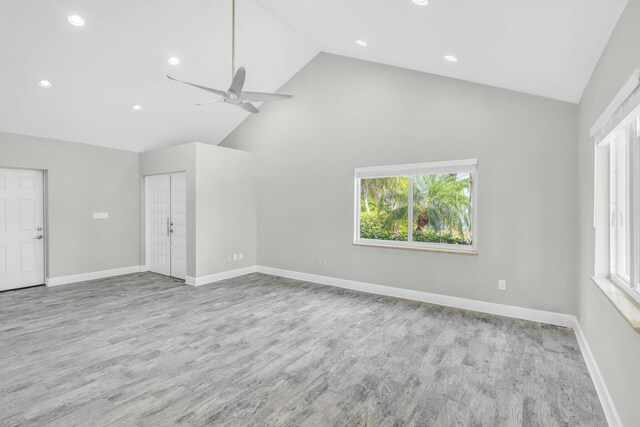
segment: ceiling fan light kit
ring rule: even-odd
[[[216,89],[180,80],[167,75],[168,79],[192,86],[217,95],[222,98],[195,104],[200,106],[203,105],[222,102],[236,106],[251,113],[259,113],[259,111],[251,102],[264,102],[291,99],[292,95],[243,91],[244,84],[246,76],[246,71],[244,67],[240,67],[236,72],[235,67],[235,0],[232,0],[232,61],[231,59],[232,82],[230,88],[226,91]]]

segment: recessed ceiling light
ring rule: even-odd
[[[428,5],[428,0],[412,0],[414,4],[421,6],[425,6]]]
[[[135,105],[131,108],[135,111],[140,111],[142,109],[141,105],[137,105],[137,104]]]
[[[68,20],[72,25],[80,27],[85,25],[85,20],[81,16],[74,14],[68,16]]]
[[[356,39],[356,42],[359,46],[366,47],[367,45],[366,41],[358,39],[357,41]]]
[[[458,62],[458,58],[455,56],[451,55],[447,55],[443,58],[446,60],[450,62]]]
[[[41,80],[37,82],[38,86],[42,87],[43,88],[48,88],[52,87],[52,83],[48,80]]]
[[[168,59],[168,63],[171,65],[178,65],[180,62],[179,58],[175,57],[171,57]]]

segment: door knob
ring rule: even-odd
[[[37,240],[43,239],[43,235],[39,235],[34,238],[35,239],[39,239]]]

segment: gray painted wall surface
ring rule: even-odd
[[[223,272],[256,264],[257,207],[256,178],[254,155],[242,151],[199,143],[191,143],[140,153],[140,168],[142,191],[141,229],[143,246],[144,242],[144,176],[166,173],[187,171],[187,275],[194,277],[199,277]],[[227,254],[243,253],[243,260],[227,262]],[[144,246],[142,252],[144,260]]]
[[[257,175],[254,155],[248,152],[204,144],[197,144],[196,149],[197,185],[196,189],[197,211],[196,215],[197,233],[197,273],[198,277],[255,265],[257,260]],[[243,253],[243,260],[227,262],[228,255]]]
[[[47,170],[48,215],[47,246],[47,277],[57,277],[138,265],[140,260],[139,189],[139,162],[137,153],[55,140],[4,133],[0,133],[0,167],[38,169]],[[92,220],[92,212],[110,212],[110,220]]]
[[[252,115],[224,141],[223,145],[255,152],[259,170],[258,263],[262,265],[505,304],[573,314],[577,309],[575,232],[576,144],[577,110],[576,105],[392,67],[321,53],[281,89],[296,96],[293,100],[262,105],[260,114]],[[479,193],[478,256],[470,256],[353,246],[353,168],[358,167],[462,159],[479,159]],[[507,279],[507,292],[497,290],[498,279]],[[316,266],[317,257],[327,258],[327,267]]]
[[[197,245],[197,273],[198,277],[255,265],[257,260],[257,206],[258,202],[255,161],[253,153],[205,144],[197,144],[196,149],[197,186],[196,190],[197,210],[196,224],[198,228]],[[228,254],[243,254],[243,260],[227,262]]]
[[[640,0],[630,0],[594,72],[581,101],[579,112],[578,173],[579,220],[577,224],[578,232],[578,255],[579,306],[578,317],[623,422],[627,426],[637,425],[640,418],[640,406],[638,402],[638,386],[640,382],[640,335],[633,330],[590,279],[594,268],[593,190],[593,143],[589,136],[589,130],[635,69],[640,68],[640,50],[637,45],[640,38]]]

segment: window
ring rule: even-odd
[[[477,234],[474,228],[476,222],[477,202],[477,160],[472,160],[455,161],[361,168],[355,169],[355,235],[354,242],[358,244],[430,250],[440,250],[475,253],[477,238]]]
[[[610,213],[609,224],[609,278],[616,283],[623,286],[628,290],[634,291],[636,298],[640,299],[640,261],[638,261],[640,244],[640,211],[639,207],[640,197],[640,168],[638,138],[640,127],[640,120],[636,115],[632,115],[611,132],[600,145],[609,147],[609,209]]]
[[[640,156],[640,68],[634,72],[591,128],[590,135],[594,141],[594,205],[595,249],[593,281],[633,328],[640,332]]]

